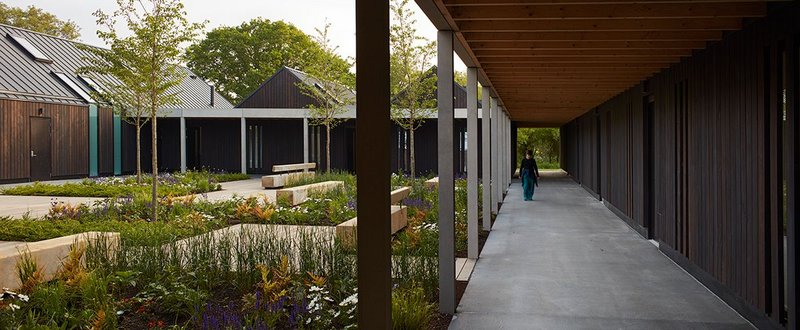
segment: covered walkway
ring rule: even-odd
[[[520,183],[512,184],[451,325],[451,329],[563,329],[596,328],[682,329],[691,328],[752,328],[749,323],[660,252],[657,247],[640,236],[590,194],[569,178],[557,176],[545,178],[536,192],[533,202],[522,202]]]

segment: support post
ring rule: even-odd
[[[500,190],[499,175],[498,171],[500,170],[499,161],[500,157],[498,152],[500,151],[498,142],[499,132],[499,112],[496,98],[492,98],[491,107],[491,165],[491,176],[492,204],[492,213],[497,214],[500,200]]]
[[[246,118],[242,117],[240,120],[241,123],[240,128],[240,149],[241,155],[240,159],[241,163],[241,173],[247,174],[247,166],[246,162],[247,162],[246,130]]]
[[[454,117],[453,84],[454,78],[453,51],[453,31],[438,31],[438,79],[437,83],[438,87],[438,156],[439,196],[439,307],[441,313],[454,314],[455,310],[455,264],[454,203],[454,168],[453,131]]]
[[[477,68],[471,66],[467,71],[467,144],[468,148],[467,153],[467,190],[468,236],[468,258],[477,259],[479,254],[478,247],[478,234],[479,230],[478,217],[478,155],[480,146],[478,144],[478,122],[477,95]]]
[[[493,200],[491,193],[491,165],[490,120],[490,108],[491,106],[490,91],[488,87],[482,87],[482,105],[481,109],[482,113],[481,125],[482,127],[482,139],[481,143],[482,157],[482,195],[483,199],[482,204],[483,229],[488,231],[491,230],[491,219],[492,209],[491,205]]]
[[[356,69],[358,73],[356,80],[357,97],[356,146],[356,169],[358,176],[357,217],[368,221],[359,221],[357,228],[358,301],[358,326],[362,329],[391,329],[391,278],[390,215],[388,211],[390,207],[390,102],[389,33],[389,0],[356,0]]]
[[[308,164],[309,160],[309,133],[308,118],[304,116],[303,121],[303,162]],[[303,171],[307,173],[308,170]]]
[[[180,124],[180,169],[183,174],[187,171],[187,162],[186,131],[186,120],[181,111]]]

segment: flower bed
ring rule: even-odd
[[[355,326],[356,286],[356,259],[354,250],[332,238],[326,241],[302,233],[292,237],[269,230],[246,230],[219,235],[199,235],[236,223],[332,226],[356,217],[356,181],[353,175],[337,174],[319,180],[342,180],[345,186],[332,192],[313,194],[303,205],[291,206],[285,201],[270,202],[263,197],[239,198],[210,203],[201,197],[162,197],[158,222],[148,222],[149,200],[133,198],[110,198],[90,206],[73,207],[56,203],[48,216],[38,219],[0,220],[0,240],[36,240],[91,230],[120,232],[119,246],[109,247],[98,241],[81,253],[83,263],[66,260],[64,272],[48,283],[36,279],[36,265],[29,264],[19,273],[23,283],[32,283],[19,292],[6,293],[0,304],[0,328],[47,326],[109,328],[167,328],[178,327],[204,329],[251,328],[347,328]],[[425,178],[413,179],[395,175],[391,178],[393,187],[410,186],[413,192],[402,203],[408,207],[409,226],[394,236],[392,272],[395,285],[393,296],[393,317],[396,323],[419,329],[436,321],[435,305],[437,300],[438,264],[437,190],[423,187]],[[456,191],[456,240],[458,249],[466,249],[466,188]],[[465,181],[460,179],[456,185],[463,188]],[[30,300],[21,302],[20,293]]]
[[[114,177],[108,177],[85,179],[78,183],[51,184],[38,182],[28,185],[18,186],[3,190],[3,194],[12,195],[35,196],[101,197],[146,196],[151,192],[152,176],[144,175],[141,183],[136,183],[136,176]],[[191,171],[184,173],[163,173],[158,176],[159,186],[159,196],[179,196],[209,192],[221,189],[220,182],[248,179],[247,174],[235,173],[222,173],[196,172]]]

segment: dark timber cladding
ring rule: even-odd
[[[798,80],[800,76],[800,4],[776,4],[766,18],[752,23],[637,85],[614,97],[562,127],[563,168],[586,187],[597,194],[634,227],[660,241],[662,250],[682,264],[725,300],[759,327],[784,326],[797,329],[797,223],[798,119]],[[784,239],[789,241],[785,250]]]
[[[32,117],[50,118],[50,138],[52,142],[50,146],[50,178],[62,178],[84,176],[88,175],[88,110],[86,106],[21,101],[0,99],[0,156],[0,182],[17,181],[25,181],[30,178],[31,158],[31,121]]]

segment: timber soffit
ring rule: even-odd
[[[725,32],[741,29],[745,18],[764,17],[767,11],[767,1],[723,0],[671,0],[665,1],[599,0],[416,0],[420,7],[439,30],[453,30],[459,47],[456,51],[468,66],[478,66],[482,85],[491,87],[492,93],[500,98],[511,118],[527,126],[560,126],[614,96],[705,47],[707,42],[720,40]]]

